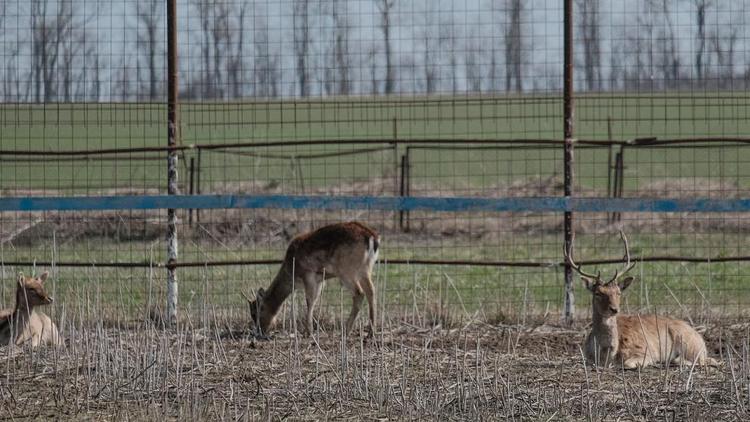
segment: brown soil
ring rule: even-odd
[[[81,327],[69,333],[66,347],[58,351],[12,351],[0,347],[0,364],[3,373],[0,395],[2,418],[131,419],[145,420],[256,419],[385,419],[476,420],[480,419],[563,420],[747,420],[749,397],[748,327],[744,324],[707,327],[707,341],[726,365],[719,368],[648,368],[640,372],[584,367],[579,347],[585,332],[584,327],[475,325],[449,330],[394,325],[371,341],[358,336],[343,342],[338,331],[322,332],[312,339],[277,332],[270,341],[255,340],[243,329],[213,331],[185,326],[178,330],[164,331],[146,327],[113,329]]]

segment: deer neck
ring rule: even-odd
[[[25,297],[18,295],[15,308],[9,316],[0,322],[0,338],[3,342],[7,341],[15,341],[18,337],[22,336],[31,319],[31,315],[34,310],[33,306],[28,303]],[[11,334],[14,338],[11,340]]]
[[[615,315],[606,317],[602,315],[594,308],[593,315],[592,334],[596,339],[601,348],[607,348],[616,351],[619,339],[619,333],[617,325],[617,319]]]
[[[29,299],[24,291],[19,289],[16,295],[16,303],[14,311],[14,315],[21,317],[24,316],[28,318],[32,313],[34,308],[34,304],[30,303]]]
[[[263,301],[263,306],[264,310],[262,317],[261,325],[265,327],[270,323],[277,314],[283,303],[293,290],[292,268],[285,263],[279,270],[265,294]]]

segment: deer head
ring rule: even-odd
[[[635,266],[635,262],[631,262],[627,239],[624,233],[620,229],[620,236],[624,244],[625,254],[623,258],[625,263],[622,269],[616,270],[612,278],[607,281],[602,281],[601,272],[595,274],[584,272],[579,264],[574,263],[571,251],[567,250],[564,251],[565,260],[581,277],[586,287],[593,295],[593,301],[594,313],[607,317],[613,316],[619,313],[622,292],[631,284],[634,278],[629,276],[624,278],[622,277]]]
[[[20,272],[18,276],[17,299],[18,304],[27,304],[29,308],[34,306],[51,304],[53,301],[52,297],[48,295],[44,287],[44,283],[50,274],[46,271],[34,279],[34,277],[26,277]]]
[[[257,292],[254,300],[252,300],[242,293],[248,303],[250,310],[251,318],[260,335],[268,330],[271,321],[263,321],[264,309],[264,302],[266,291],[261,287]]]

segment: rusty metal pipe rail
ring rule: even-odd
[[[295,141],[237,142],[233,143],[201,144],[166,146],[91,149],[81,150],[0,150],[0,156],[71,156],[102,155],[199,150],[216,150],[238,148],[269,147],[308,146],[315,145],[366,145],[403,144],[408,146],[427,145],[451,145],[458,146],[481,145],[514,145],[518,147],[538,145],[564,145],[564,140],[558,139],[493,139],[471,138],[433,139],[409,139],[380,138],[376,139],[343,139],[329,140],[318,139]],[[601,140],[575,139],[575,145],[602,146],[618,145],[631,147],[636,146],[661,146],[677,144],[708,144],[723,143],[750,144],[750,138],[736,137],[721,137],[661,139],[651,137],[626,140]]]
[[[192,261],[178,262],[170,265],[163,262],[70,262],[32,261],[3,261],[0,266],[18,266],[100,268],[173,268],[260,265],[277,265],[283,261],[277,259],[263,259],[259,260]],[[562,261],[487,261],[453,260],[407,259],[389,259],[381,258],[380,262],[385,265],[431,265],[454,266],[520,267],[537,268],[563,268],[566,264]],[[636,262],[683,262],[705,264],[733,262],[750,262],[750,256],[693,257],[687,256],[648,256],[630,258]],[[622,258],[607,258],[605,259],[581,260],[580,265],[597,265],[618,264],[622,263]]]

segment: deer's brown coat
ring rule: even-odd
[[[377,257],[380,243],[378,232],[360,222],[348,222],[329,225],[297,236],[290,242],[280,269],[267,290],[260,289],[257,293],[256,299],[250,302],[251,314],[253,320],[262,333],[267,333],[280,309],[282,304],[295,288],[302,287],[305,292],[307,307],[305,324],[307,332],[311,334],[313,327],[313,311],[323,286],[324,280],[336,277],[341,281],[342,285],[350,290],[353,296],[352,309],[346,323],[346,332],[351,331],[362,301],[366,296],[369,306],[370,331],[372,335],[375,323],[376,305],[375,290],[372,281],[372,270]]]

